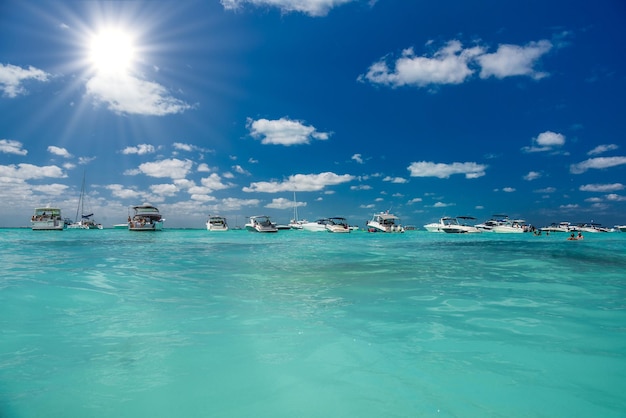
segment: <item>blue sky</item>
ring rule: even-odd
[[[444,216],[473,215],[480,221],[502,212],[540,226],[554,222],[599,222],[606,225],[626,224],[626,145],[622,126],[626,109],[626,4],[621,1],[530,1],[519,4],[499,1],[313,0],[93,1],[2,1],[0,7],[0,171],[1,226],[27,226],[33,207],[48,204],[62,208],[65,216],[74,217],[85,172],[89,205],[97,220],[106,226],[125,221],[129,206],[149,202],[159,207],[169,227],[203,227],[208,214],[222,214],[242,225],[246,216],[267,214],[280,223],[287,223],[293,214],[294,191],[300,218],[342,216],[360,226],[376,212],[390,210],[406,223],[420,226]]]

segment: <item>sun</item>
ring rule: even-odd
[[[128,32],[120,29],[105,29],[92,36],[89,51],[89,60],[96,71],[102,73],[126,73],[131,67],[135,57],[135,49],[132,37]]]

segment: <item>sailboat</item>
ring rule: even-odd
[[[84,206],[85,200],[85,174],[83,174],[83,178],[82,182],[81,193],[79,198],[78,205],[74,222],[67,225],[67,229],[103,229],[102,224],[96,223],[92,218],[94,214],[93,213],[85,214]],[[78,217],[80,212],[80,218]]]
[[[298,211],[297,209],[298,207],[296,199],[296,194],[294,191],[294,214],[293,219],[290,220],[289,227],[292,229],[296,229],[300,230],[303,229],[303,224],[307,223],[307,221],[305,220],[299,220],[298,217]]]

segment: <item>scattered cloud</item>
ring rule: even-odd
[[[143,155],[153,153],[156,151],[154,146],[149,144],[140,144],[136,146],[131,146],[127,147],[121,151],[123,155],[124,154],[134,154]]]
[[[401,55],[395,62],[388,56],[382,58],[370,66],[365,74],[359,75],[358,81],[395,87],[405,86],[424,87],[431,85],[460,84],[466,81],[476,72],[476,68],[480,68],[479,76],[483,79],[491,77],[502,78],[514,76],[527,76],[537,80],[546,77],[547,73],[534,70],[540,58],[552,48],[552,42],[545,40],[529,43],[524,46],[505,44],[499,46],[495,53],[487,53],[487,47],[477,45],[465,49],[459,40],[451,40],[431,55],[417,56],[413,48],[404,49]]]
[[[151,185],[150,188],[151,192],[162,196],[175,196],[178,192],[179,190],[177,186],[173,184],[159,184],[155,185]]]
[[[362,158],[361,154],[355,154],[350,158],[360,164],[363,164],[364,162]]]
[[[422,202],[422,198],[414,198],[410,200],[406,203],[410,205],[416,203]]]
[[[477,178],[485,175],[485,171],[488,166],[472,162],[467,162],[463,163],[457,162],[449,164],[422,161],[420,162],[412,162],[407,169],[410,171],[410,177],[429,177],[448,178],[452,175],[457,174],[464,174],[467,179]]]
[[[480,78],[495,77],[499,79],[514,76],[528,76],[536,80],[546,77],[548,73],[537,71],[534,68],[538,60],[552,48],[552,43],[547,40],[541,40],[537,42],[531,42],[524,46],[505,44],[500,45],[495,53],[491,53],[480,55],[476,59],[481,67]]]
[[[48,146],[47,151],[55,155],[60,156],[66,158],[71,158],[72,154],[68,152],[65,148],[53,146]]]
[[[622,156],[617,156],[615,157],[600,157],[592,158],[570,166],[570,172],[573,174],[581,174],[585,172],[590,169],[603,169],[626,164],[626,157]]]
[[[592,192],[610,192],[614,191],[623,190],[626,186],[620,183],[614,183],[612,184],[590,184],[579,186],[579,190],[583,191]]]
[[[620,147],[619,146],[615,144],[603,144],[605,145],[600,145],[587,152],[587,155],[597,155],[610,151],[616,150]]]
[[[23,144],[18,141],[6,139],[2,139],[0,142],[0,152],[8,154],[23,155],[27,155],[28,151],[22,148]]]
[[[550,194],[556,192],[556,188],[552,187],[547,187],[545,188],[534,190],[535,194],[536,193]]]
[[[555,148],[563,146],[565,144],[566,138],[563,134],[557,133],[550,131],[546,131],[540,134],[536,137],[532,139],[534,145],[521,148],[525,152],[540,152],[553,151]]]
[[[257,120],[247,119],[247,127],[252,137],[257,139],[262,138],[260,143],[289,146],[292,145],[309,144],[313,140],[328,140],[331,134],[323,132],[319,132],[312,126],[305,126],[303,122],[283,117],[278,120],[261,119]]]
[[[191,160],[165,159],[160,161],[144,163],[138,167],[139,171],[144,174],[151,177],[162,178],[168,177],[174,179],[181,179],[185,178],[192,168],[193,163]]]
[[[452,203],[437,202],[431,207],[438,208],[442,208],[446,207],[455,206],[455,205],[456,204]]]
[[[24,68],[9,64],[0,64],[0,89],[2,92],[4,97],[13,98],[27,93],[27,91],[23,85],[26,81],[32,80],[42,82],[47,82],[51,76],[44,71],[31,66]]]
[[[452,40],[436,52],[431,57],[423,56],[416,56],[413,48],[408,48],[403,51],[401,57],[391,63],[392,69],[389,64],[389,57],[384,57],[370,66],[367,73],[359,76],[358,80],[362,82],[368,81],[373,84],[379,84],[393,87],[408,86],[423,87],[433,84],[461,84],[475,72],[468,66],[472,60],[484,52],[483,47],[474,47],[467,49],[463,49],[461,42],[457,40]]]
[[[232,187],[232,185],[223,183],[221,177],[217,173],[213,173],[207,177],[201,179],[201,183],[204,187],[209,188],[211,192],[217,190],[222,190],[227,188]]]
[[[516,189],[512,187],[504,187],[502,190],[502,191],[507,193],[511,193],[516,191]]]
[[[237,10],[241,8],[246,4],[250,4],[259,7],[265,6],[270,7],[276,7],[280,9],[282,13],[298,12],[306,14],[313,17],[318,17],[327,15],[330,10],[341,5],[349,3],[356,0],[221,0],[222,6],[227,10]]]
[[[271,203],[270,203],[265,206],[266,208],[277,209],[291,209],[295,206],[294,205],[293,201],[290,200],[285,198],[274,198]]]
[[[23,163],[16,165],[0,165],[0,178],[27,180],[47,178],[66,178],[67,176],[60,167],[54,165],[48,166],[37,166],[30,164]]]
[[[622,201],[626,201],[626,196],[619,195],[615,194],[609,194],[604,197],[609,201],[616,201],[614,202]]]
[[[541,177],[543,175],[539,172],[533,171],[531,171],[522,178],[525,180],[530,181],[535,180]]]
[[[388,182],[399,184],[409,183],[408,182],[408,180],[400,177],[392,177],[388,176],[384,178],[383,181]]]
[[[129,114],[159,116],[181,113],[193,107],[192,106],[172,96],[166,88],[157,83],[140,79],[129,74],[113,74],[99,73],[87,81],[86,86],[87,95],[91,96],[96,103],[104,103],[108,109],[118,114]]]
[[[326,172],[318,174],[298,174],[289,176],[287,180],[280,182],[275,181],[271,182],[252,182],[249,187],[245,187],[241,190],[245,192],[258,192],[271,193],[291,191],[318,191],[322,190],[326,187],[345,183],[356,179],[351,175],[340,175],[330,172]]]

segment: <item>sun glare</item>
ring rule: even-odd
[[[96,71],[108,73],[119,72],[125,72],[130,69],[133,62],[135,52],[132,39],[130,35],[122,30],[114,29],[108,29],[101,32],[92,37],[90,45],[90,60]]]

